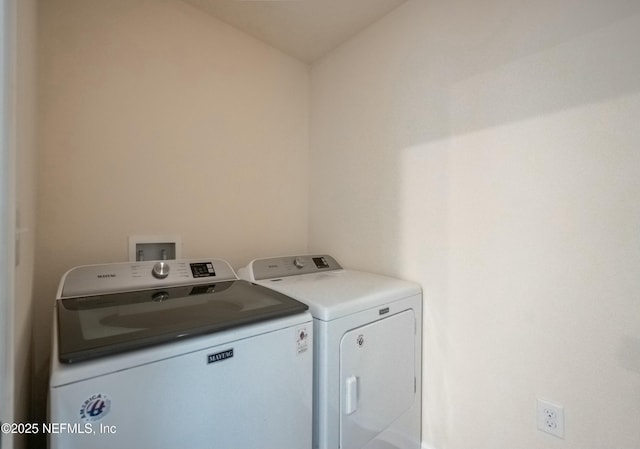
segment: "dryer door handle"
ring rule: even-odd
[[[357,376],[351,376],[346,379],[345,388],[345,414],[350,415],[357,410],[358,395],[359,379]]]

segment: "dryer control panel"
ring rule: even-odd
[[[296,275],[338,270],[342,269],[338,262],[331,256],[327,255],[297,255],[263,259],[257,259],[252,261],[247,268],[241,270],[242,272],[241,276],[249,280],[253,281],[291,276]]]

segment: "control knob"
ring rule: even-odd
[[[152,300],[153,302],[157,302],[159,303],[169,299],[170,296],[168,292],[162,291],[163,292],[158,292],[152,295]]]
[[[300,258],[301,257],[296,257],[293,262],[294,266],[298,268],[298,269],[302,269],[305,266],[304,259]]]
[[[152,274],[155,278],[159,279],[163,279],[166,278],[169,274],[170,268],[167,262],[158,262],[153,266],[152,270]]]

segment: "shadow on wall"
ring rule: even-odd
[[[513,61],[488,71],[460,80],[449,87],[451,135],[457,135],[536,117],[550,113],[625,96],[640,89],[639,77],[640,59],[637,55],[637,43],[640,39],[637,15],[619,21],[608,27],[598,29],[575,39]]]
[[[548,441],[533,431],[535,397],[550,397],[564,404],[572,422],[562,447],[637,447],[640,443],[635,423],[640,417],[638,406],[640,386],[640,338],[638,331],[640,281],[632,273],[640,271],[640,167],[638,119],[640,108],[640,15],[636,14],[541,51],[446,85],[447,130],[433,131],[422,143],[407,145],[400,155],[398,196],[401,204],[398,242],[403,276],[422,282],[425,298],[425,343],[423,439],[436,447],[535,447]],[[614,396],[619,410],[595,431],[595,411],[605,407]],[[509,427],[498,430],[491,416],[509,416]]]

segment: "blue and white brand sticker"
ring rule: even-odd
[[[94,422],[102,419],[109,413],[111,405],[111,401],[106,394],[101,393],[97,393],[86,399],[82,404],[80,410],[80,418],[86,422]]]

